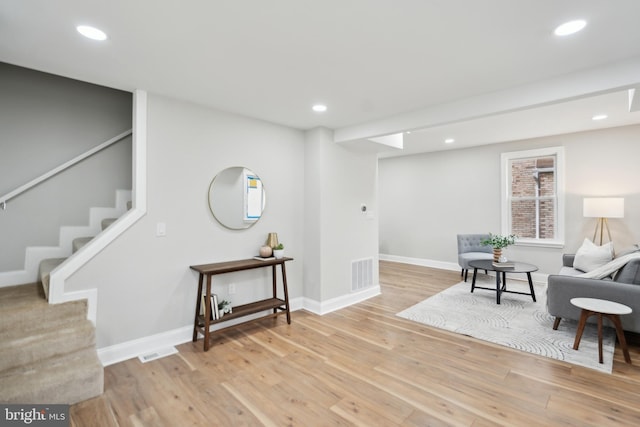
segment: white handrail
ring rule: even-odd
[[[1,197],[0,198],[0,208],[5,211],[6,208],[6,202],[11,199],[50,178],[87,158],[132,134],[132,128],[122,133],[87,151],[44,174],[23,185]]]

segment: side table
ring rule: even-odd
[[[590,298],[571,298],[571,304],[581,309],[581,315],[578,326],[574,343],[573,349],[577,351],[588,317],[593,315],[597,315],[598,339],[599,363],[603,363],[602,336],[602,319],[604,315],[614,324],[618,340],[620,343],[626,363],[632,364],[619,316],[632,313],[632,309],[626,305],[606,300]]]

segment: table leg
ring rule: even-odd
[[[281,265],[284,294],[286,312],[287,322],[289,324],[291,324],[290,308],[289,304],[288,289],[286,275],[285,264],[284,261]]]
[[[272,290],[273,298],[277,298],[277,285],[276,287],[277,279],[277,272],[275,263],[272,267]],[[274,308],[273,311],[274,314],[277,313],[277,308]],[[282,265],[284,266],[284,262]]]
[[[211,295],[211,275],[207,274],[206,290],[205,297],[205,302],[204,337],[204,352],[208,351],[210,343],[209,341],[210,337],[210,324],[212,316]]]
[[[501,272],[497,271],[496,272],[496,303],[499,304],[500,304],[501,289],[501,279],[500,281]]]
[[[598,339],[598,343],[599,363],[602,364],[603,362],[603,332],[602,317],[602,313],[597,313],[597,319]]]
[[[193,335],[192,341],[195,342],[197,341],[197,332],[198,318],[200,313],[201,307],[202,296],[203,286],[203,274],[201,273],[199,274],[198,289],[197,302],[196,304],[194,324]]]
[[[588,310],[582,309],[581,314],[581,315],[577,329],[576,335],[573,348],[574,350],[578,350],[579,345],[586,323],[587,319],[590,315],[591,314]]]
[[[536,298],[534,289],[530,272],[527,272],[527,277],[531,294],[532,297],[534,302],[536,302]],[[557,329],[557,325],[556,328],[554,329]]]
[[[608,317],[612,322],[614,324],[619,343],[623,351],[624,357],[626,363],[631,364],[631,360],[624,333],[619,316],[617,315],[609,315]]]
[[[473,276],[472,278],[471,293],[473,293],[475,288],[477,273],[477,268],[474,268]]]

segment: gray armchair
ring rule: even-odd
[[[640,259],[633,259],[614,274],[613,278],[601,279],[595,279],[576,277],[583,272],[573,268],[574,254],[563,254],[563,266],[558,275],[548,275],[547,302],[547,310],[555,319],[553,329],[557,329],[562,318],[576,320],[580,319],[581,310],[570,303],[571,298],[581,297],[602,299],[617,302],[629,306],[634,311],[630,314],[619,317],[624,330],[633,332],[640,333]]]
[[[469,262],[476,260],[493,260],[493,248],[489,245],[481,245],[482,241],[489,238],[489,234],[457,234],[458,256],[458,262],[461,268],[461,277],[464,277],[464,281],[467,282],[468,270],[470,269]]]

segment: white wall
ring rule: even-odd
[[[640,169],[637,162],[640,157],[640,125],[555,136],[412,156],[383,159],[379,160],[380,253],[400,257],[457,264],[456,233],[500,233],[500,153],[505,152],[555,146],[565,146],[566,216],[565,248],[560,249],[523,247],[510,247],[506,256],[536,264],[542,273],[555,273],[561,265],[561,253],[574,253],[585,237],[592,237],[596,219],[582,217],[582,198],[590,196],[620,196],[625,198],[625,219],[609,221],[615,247],[622,249],[640,241]]]
[[[304,140],[302,132],[150,94],[148,100],[147,177],[147,215],[68,280],[65,291],[98,288],[97,331],[99,348],[105,347],[192,325],[197,287],[197,274],[189,269],[190,265],[247,258],[256,254],[270,232],[277,232],[280,241],[286,245],[287,255],[296,258],[287,265],[290,298],[302,297],[303,231],[303,188]],[[247,166],[262,178],[267,194],[267,205],[262,219],[249,230],[237,231],[228,230],[216,222],[208,208],[207,195],[210,182],[218,172],[229,166]],[[269,269],[262,269],[214,277],[214,292],[238,304],[266,296],[270,290]],[[155,237],[157,222],[166,222],[167,237]],[[228,283],[237,284],[237,294],[227,295]]]
[[[333,133],[330,129],[319,128],[306,133],[305,195],[305,214],[306,224],[305,243],[307,257],[305,259],[305,283],[306,297],[320,303],[347,296],[351,293],[351,262],[365,258],[372,258],[374,262],[374,287],[378,287],[377,252],[378,231],[377,206],[377,157],[375,153],[353,151],[333,142]],[[372,213],[368,216],[360,211],[361,204],[366,204]],[[330,310],[320,305],[317,309],[322,312]]]

